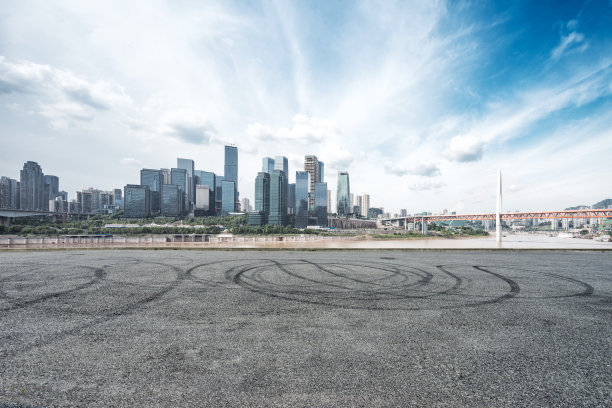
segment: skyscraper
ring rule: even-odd
[[[295,215],[296,201],[296,183],[292,183],[288,184],[288,215]]]
[[[255,211],[268,215],[269,215],[270,211],[270,174],[266,172],[259,172],[256,178],[255,183]]]
[[[178,186],[181,191],[182,196],[181,203],[183,206],[180,210],[181,216],[185,214],[186,209],[188,208],[187,199],[188,199],[187,190],[189,185],[189,181],[188,174],[186,169],[176,168],[171,168],[171,177],[172,185]]]
[[[324,163],[320,161],[318,163],[318,180],[317,182],[321,183],[325,182],[324,177]]]
[[[370,195],[364,193],[362,196],[362,202],[361,211],[361,215],[365,217],[368,217],[368,213],[370,206]]]
[[[187,212],[192,210],[195,199],[195,191],[194,168],[194,161],[190,159],[177,158],[177,168],[186,170],[187,174],[187,180],[185,188],[182,190],[185,192],[187,200],[185,205]],[[172,184],[178,185],[173,182]]]
[[[278,170],[274,170],[270,177],[270,214],[268,220],[269,223],[275,225],[287,225],[287,193],[288,186],[287,177],[284,171]]]
[[[270,157],[264,157],[262,160],[262,172],[265,172],[269,174],[273,172],[275,163],[274,159]]]
[[[140,180],[140,185],[145,185],[149,187],[151,197],[150,198],[151,210],[150,208],[152,214],[156,214],[160,212],[161,206],[161,193],[163,182],[163,174],[161,170],[155,169],[141,169]]]
[[[160,170],[162,174],[162,184],[172,184],[171,181],[171,173],[170,169],[166,168],[165,168],[160,169]]]
[[[309,192],[314,193],[314,184],[319,182],[319,163],[317,157],[313,155],[306,155],[304,161],[304,170],[310,174],[310,179]],[[310,194],[309,207],[314,207],[314,194]]]
[[[210,197],[211,199],[210,191],[210,187],[207,185],[201,185],[197,184],[196,187],[195,205],[194,210],[194,215],[196,217],[209,215],[210,211]]]
[[[16,180],[6,177],[2,176],[0,179],[0,208],[5,209],[20,209],[20,182]]]
[[[284,172],[286,177],[288,177],[288,161],[287,157],[281,156],[275,156],[274,163],[274,170],[280,170]]]
[[[327,209],[328,198],[327,193],[328,195],[327,183],[315,183],[314,199],[314,214],[316,218],[317,225],[323,227],[327,227],[328,222],[327,218],[328,208]]]
[[[205,186],[209,186],[209,206],[208,215],[215,215],[216,213],[215,209],[216,205],[216,188],[217,186],[215,173],[199,170],[195,170],[195,176],[197,185]]]
[[[48,209],[49,197],[48,193],[45,195],[44,175],[40,166],[36,162],[28,161],[24,165],[20,173],[20,208],[24,210],[29,210],[44,211]]]
[[[236,146],[225,146],[225,154],[224,177],[224,181],[230,182],[234,182],[233,201],[234,202],[233,209],[229,212],[232,212],[236,210],[239,204],[238,199],[238,150]],[[229,197],[230,192],[224,190],[222,193],[223,197]],[[228,186],[230,185],[225,183],[223,186]]]
[[[248,198],[244,197],[241,201],[241,211],[244,212],[251,212],[252,210],[251,206],[250,201]]]
[[[222,183],[224,179],[224,176],[216,175],[215,176],[215,185],[216,183],[215,192],[215,214],[220,215],[222,211]]]
[[[183,202],[184,194],[178,185],[170,184],[163,184],[161,192],[161,215],[168,217],[179,217],[183,215],[182,210],[184,206]]]
[[[150,202],[150,190],[148,186],[136,185],[126,185],[124,188],[124,211],[125,217],[132,218],[143,218],[149,216]]]
[[[308,226],[309,204],[309,178],[310,176],[308,172],[304,171],[296,171],[295,196],[295,215],[296,213],[295,222],[295,226],[298,228],[305,228]]]
[[[57,176],[51,175],[44,175],[44,183],[49,186],[49,198],[47,199],[51,200],[55,199],[59,194],[59,179]]]
[[[229,213],[234,212],[236,207],[235,194],[235,181],[223,180],[222,183],[222,202],[221,206],[222,214],[225,215]]]
[[[338,216],[347,216],[351,213],[350,202],[350,193],[349,172],[338,172],[337,189],[337,212]]]

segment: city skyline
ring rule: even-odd
[[[392,4],[344,3],[311,5],[298,3],[185,3],[179,8],[163,3],[141,7],[134,3],[118,12],[118,6],[53,2],[34,5],[26,1],[7,6],[0,18],[0,175],[17,179],[24,162],[33,161],[60,180],[60,187],[72,197],[86,187],[108,190],[139,182],[140,169],[172,168],[177,157],[194,160],[197,168],[223,174],[223,145],[235,144],[240,150],[239,197],[254,200],[254,181],[264,156],[287,156],[289,184],[303,167],[304,155],[316,155],[325,165],[329,190],[335,193],[337,171],[350,172],[352,193],[372,195],[372,205],[392,212],[440,211],[445,208],[462,213],[494,210],[497,168],[504,172],[504,207],[509,210],[559,209],[574,205],[591,204],[611,194],[597,182],[612,175],[608,162],[612,149],[612,61],[608,55],[612,44],[612,5],[608,2],[501,2],[465,7],[463,3],[429,2]]]

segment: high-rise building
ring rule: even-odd
[[[350,193],[349,172],[338,172],[337,189],[337,212],[338,216],[347,216],[351,213],[350,200]]]
[[[399,216],[402,217],[406,217],[407,215],[407,210],[405,209],[400,209],[400,213]]]
[[[233,201],[234,202],[233,209],[229,212],[234,212],[239,205],[238,196],[238,150],[236,146],[225,146],[224,180],[230,182],[234,182]],[[230,192],[224,190],[222,193],[224,197],[229,197]]]
[[[361,211],[361,215],[364,217],[368,217],[368,213],[370,206],[370,195],[364,193],[362,196],[362,202]]]
[[[123,207],[122,192],[122,190],[120,189],[114,189],[114,200],[115,200],[114,204],[119,207]]]
[[[287,206],[288,186],[287,177],[284,171],[278,170],[274,170],[270,177],[270,214],[268,218],[268,223],[275,225],[287,225]]]
[[[221,212],[223,216],[229,213],[234,212],[236,207],[235,197],[235,181],[223,180],[222,183],[222,197]]]
[[[318,180],[317,182],[321,183],[325,182],[324,179],[324,162],[320,161],[318,161]]]
[[[172,185],[176,185],[180,188],[182,196],[181,203],[184,207],[180,209],[181,216],[185,214],[185,213],[188,208],[187,202],[188,198],[187,190],[189,185],[189,181],[188,174],[186,169],[176,168],[171,168],[171,179]]]
[[[183,202],[184,196],[183,192],[178,185],[170,184],[163,184],[161,192],[161,215],[168,217],[181,217],[183,214],[184,203]]]
[[[224,176],[215,175],[215,185],[216,183],[215,192],[215,214],[220,215],[222,211],[222,187],[223,187],[222,183],[224,179]]]
[[[349,199],[350,203],[349,203],[351,210],[355,204],[354,199],[354,195],[352,192],[350,195],[350,201]]]
[[[269,174],[273,172],[274,170],[275,161],[273,158],[269,157],[264,157],[262,160],[262,172],[265,172]]]
[[[275,156],[274,163],[274,170],[279,170],[284,172],[286,177],[289,173],[288,172],[288,161],[287,157],[281,156]]]
[[[48,209],[49,199],[49,193],[45,194],[44,175],[40,166],[36,162],[28,161],[24,165],[20,173],[20,209],[27,210],[45,211]]]
[[[295,215],[296,203],[296,183],[292,183],[288,184],[288,215]]]
[[[295,224],[296,228],[305,228],[308,226],[309,206],[309,194],[310,176],[308,172],[304,171],[296,171],[295,196]]]
[[[216,215],[216,188],[217,186],[215,173],[206,171],[196,170],[195,175],[197,185],[205,186],[209,186],[209,210],[207,215]]]
[[[306,155],[304,161],[304,170],[310,174],[310,179],[309,192],[314,193],[314,184],[319,182],[319,163],[317,157],[313,155]],[[310,194],[309,207],[314,207],[314,194]]]
[[[211,196],[210,191],[210,187],[207,185],[201,185],[197,184],[196,187],[196,192],[194,212],[194,216],[205,216],[209,215],[210,211],[210,206],[211,202],[210,200]]]
[[[244,212],[251,212],[252,210],[249,199],[245,197],[245,198],[242,199],[241,204],[241,211]]]
[[[328,194],[327,198],[328,200],[327,205],[328,213],[332,213],[334,212],[332,206],[332,200],[331,191],[332,190],[328,189]]]
[[[195,191],[194,168],[194,161],[190,159],[177,158],[177,168],[186,170],[187,174],[187,178],[186,187],[182,190],[185,192],[187,200],[185,206],[187,211],[191,211],[193,209],[195,198]]]
[[[149,187],[150,193],[151,214],[158,214],[161,209],[161,191],[163,183],[163,175],[161,171],[157,169],[141,169],[140,178],[140,185],[145,185]]]
[[[316,220],[317,225],[323,227],[327,227],[328,223],[327,217],[328,209],[327,205],[328,201],[328,195],[327,183],[315,183],[314,200],[314,213]]]
[[[0,208],[5,209],[20,209],[20,182],[16,180],[6,177],[2,176],[0,179]]]
[[[268,215],[270,212],[270,174],[266,172],[259,172],[256,178],[255,183],[255,211],[261,213]]]
[[[124,215],[128,218],[144,218],[149,216],[149,210],[151,206],[150,201],[150,190],[148,186],[136,185],[129,185],[129,184],[124,187]]]
[[[171,170],[167,168],[162,168],[160,170],[162,174],[162,184],[172,184],[171,181]]]
[[[44,175],[44,183],[49,186],[49,200],[54,200],[59,194],[59,179],[57,176],[51,175]]]

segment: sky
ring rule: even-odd
[[[17,178],[25,161],[37,161],[45,173],[60,177],[60,188],[74,198],[77,190],[89,188],[112,189],[139,182],[140,168],[176,168],[176,157],[193,158],[197,169],[223,174],[224,144],[236,144],[239,152],[239,189],[241,197],[254,198],[254,181],[264,156],[285,155],[289,160],[290,183],[303,167],[304,155],[314,154],[325,163],[325,177],[334,199],[338,171],[349,171],[351,192],[371,195],[371,205],[389,212],[452,211],[462,213],[495,211],[497,169],[503,171],[503,210],[554,210],[581,204],[592,204],[612,195],[612,1],[379,1],[135,1],[0,1],[0,175]]]

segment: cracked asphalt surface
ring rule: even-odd
[[[286,251],[76,250],[43,252],[0,252],[0,406],[20,407],[65,406],[443,406],[612,406],[612,253],[557,251],[552,252],[514,251]]]

